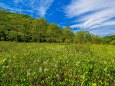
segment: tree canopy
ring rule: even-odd
[[[23,14],[13,13],[5,11],[4,9],[0,8],[0,41],[9,41],[26,42],[42,42],[65,43],[74,43],[72,42],[79,43],[88,43],[86,42],[95,43],[104,43],[115,44],[115,36],[107,37],[102,38],[98,36],[96,36],[92,34],[87,31],[77,31],[75,34],[69,26],[67,26],[64,28],[59,27],[58,25],[53,23],[49,23],[43,18],[38,18],[40,19],[30,17],[30,16]]]

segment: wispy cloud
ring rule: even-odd
[[[112,26],[114,25],[115,27],[115,19],[112,18],[115,18],[115,0],[72,0],[72,2],[67,6],[65,12],[66,10],[66,16],[69,18],[74,18],[78,19],[76,21],[76,23],[79,22],[81,23],[75,24],[70,27],[74,28],[77,28],[90,29],[98,28],[106,26]]]
[[[0,5],[1,6],[4,8],[8,9],[8,10],[17,12],[22,13],[27,13],[25,12],[32,14],[33,14],[39,17],[44,17],[46,15],[47,11],[50,7],[52,4],[54,0],[15,0],[11,1],[13,2],[9,1],[10,4],[5,4],[1,2]]]
[[[100,35],[101,36],[114,35],[115,35],[115,27],[113,26],[104,26],[106,27],[101,27],[101,30],[100,28],[89,30],[91,33]],[[111,31],[110,29],[111,27]]]
[[[24,9],[11,7],[11,6],[0,2],[0,7],[2,7],[11,11],[11,12],[15,12],[24,13]],[[31,12],[31,10],[27,10],[25,11]]]

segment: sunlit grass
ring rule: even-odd
[[[34,86],[40,86],[38,85],[47,86],[68,86],[66,85],[73,86],[100,86],[114,86],[115,82],[115,46],[109,45],[101,45],[81,44],[68,44],[70,45],[64,44],[58,44],[38,43],[26,43],[6,42],[0,42],[0,85],[3,86],[9,86],[7,85],[14,86],[29,86],[27,85]]]

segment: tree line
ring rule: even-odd
[[[99,44],[100,43],[108,43],[108,42],[104,40],[107,40],[98,36],[96,36],[92,34],[87,31],[79,31],[75,33],[72,30],[69,26],[62,28],[57,25],[53,23],[48,23],[44,18],[36,19],[38,18],[33,18],[27,15],[23,14],[13,13],[5,11],[7,10],[1,9],[0,10],[0,41],[9,41],[26,42],[42,42],[59,43],[74,43],[72,42],[79,43],[87,43],[87,42]],[[114,42],[113,43],[114,45]]]

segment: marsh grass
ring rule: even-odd
[[[115,84],[115,46],[107,45],[101,45],[81,44],[61,44],[35,43],[26,43],[6,42],[0,42],[0,86],[114,86]]]

